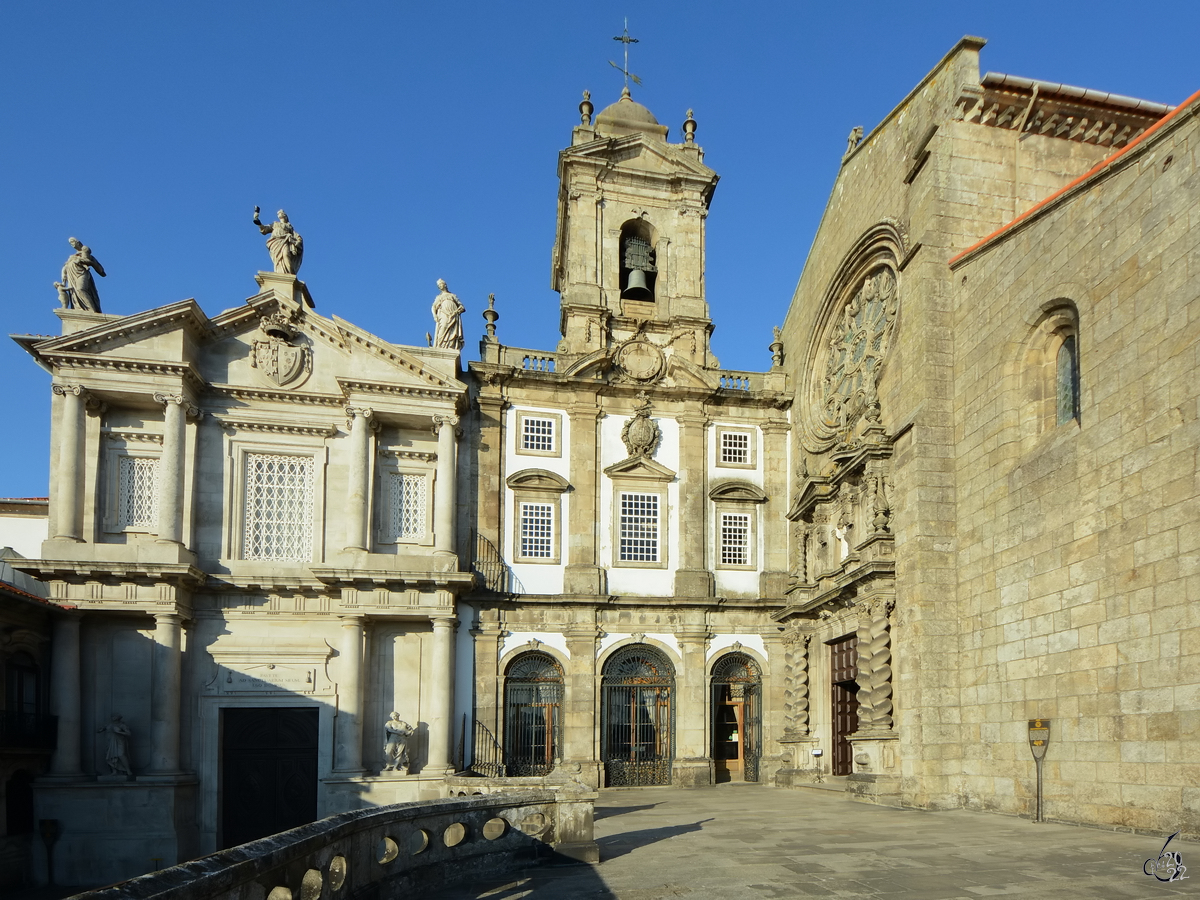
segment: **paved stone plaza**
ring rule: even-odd
[[[520,898],[619,898],[623,900],[682,898],[900,897],[921,900],[992,897],[1083,898],[1149,898],[1195,895],[1198,882],[1161,883],[1143,873],[1145,859],[1157,856],[1165,839],[1068,825],[1034,824],[1028,820],[962,810],[934,812],[886,808],[853,802],[841,793],[814,789],[786,791],[753,785],[728,785],[688,791],[670,788],[602,791],[596,810],[596,834],[603,858],[599,867],[538,868],[489,883],[464,886],[438,896],[452,900],[516,900]],[[1200,852],[1192,842],[1178,847],[1187,866]]]

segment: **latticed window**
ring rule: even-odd
[[[659,514],[659,495],[644,493],[620,493],[619,529],[619,561],[632,562],[658,562],[660,529]]]
[[[720,450],[722,464],[745,465],[750,462],[750,433],[744,432],[725,431],[721,433]]]
[[[158,469],[158,460],[153,458],[122,456],[118,461],[117,507],[116,523],[119,528],[153,529],[157,527]]]
[[[738,513],[722,513],[720,525],[720,556],[722,565],[750,565],[750,514]]]
[[[313,457],[250,453],[246,457],[243,558],[257,560],[304,561],[312,557],[313,502],[315,465]]]
[[[521,502],[520,507],[520,556],[541,559],[551,559],[554,555],[553,539],[554,535],[554,505],[545,503]]]
[[[552,453],[555,449],[554,419],[528,416],[523,416],[522,421],[522,449],[527,450]]]
[[[428,482],[426,476],[419,474],[393,473],[388,476],[387,487],[387,532],[384,538],[387,542],[407,542],[424,540],[426,533]]]

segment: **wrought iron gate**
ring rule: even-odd
[[[668,659],[657,650],[645,645],[633,645],[617,652],[606,664],[602,679],[602,752],[607,786],[670,785],[674,750],[674,669]]]
[[[560,665],[549,654],[533,652],[520,655],[510,666],[505,683],[505,769],[509,776],[541,776],[551,772],[561,752],[561,711],[564,677]]]
[[[731,654],[719,660],[712,670],[712,719],[713,759],[728,763],[726,769],[740,769],[744,781],[757,783],[761,746],[761,677],[758,665],[749,657],[743,654]]]

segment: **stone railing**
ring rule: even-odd
[[[764,373],[758,372],[722,370],[719,373],[719,389],[743,392],[760,391],[764,386]]]
[[[510,366],[529,372],[537,372],[552,373],[556,372],[557,354],[551,351],[534,350],[505,346],[501,348],[500,364]]]
[[[598,849],[593,837],[594,792],[534,790],[391,805],[345,813],[105,888],[76,895],[87,900],[248,900],[315,900],[322,897],[359,897],[430,896],[428,888],[448,882],[490,877],[543,857],[598,863]]]

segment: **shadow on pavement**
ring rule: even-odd
[[[620,857],[636,849],[679,835],[699,831],[705,823],[713,821],[712,817],[693,823],[632,831],[597,839],[601,852],[601,862]]]
[[[659,804],[658,803],[636,806],[614,807],[595,807],[594,820],[598,820],[630,813],[653,809]]]

